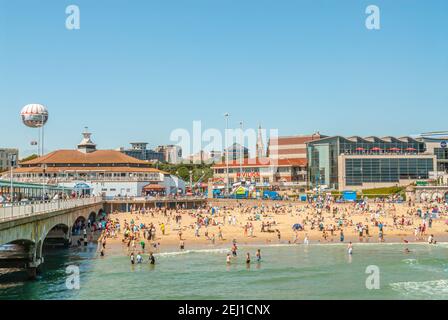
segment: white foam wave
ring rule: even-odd
[[[155,254],[154,256],[163,257],[177,256],[197,253],[202,254],[218,254],[227,253],[230,251],[227,249],[205,249],[201,250],[188,250],[176,252],[167,252]]]
[[[441,298],[439,296],[448,296],[448,279],[441,279],[441,280],[418,282],[408,282],[394,283],[390,284],[391,288],[395,291],[405,295],[419,296],[423,296],[429,299]]]
[[[414,265],[418,264],[418,261],[415,259],[406,259],[402,260],[403,262],[409,265]]]

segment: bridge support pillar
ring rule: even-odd
[[[35,280],[39,272],[39,268],[43,262],[43,257],[41,258],[36,259],[33,261],[28,263],[26,269],[27,275],[29,280]]]

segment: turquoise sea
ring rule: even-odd
[[[298,299],[302,300],[323,299],[448,299],[448,244],[432,246],[424,244],[406,245],[412,253],[404,253],[404,244],[355,244],[353,257],[348,256],[346,245],[333,244],[291,246],[287,245],[242,247],[239,251],[240,256],[230,267],[225,264],[227,249],[201,249],[182,252],[163,253],[156,256],[157,264],[153,267],[146,263],[132,267],[126,256],[116,255],[102,258],[95,255],[94,249],[63,251],[48,254],[44,269],[36,281],[19,282],[13,279],[0,285],[0,299],[42,299],[46,300],[61,299],[148,299],[152,300],[181,299],[203,300],[210,299],[240,300],[251,299]],[[80,290],[70,290],[66,288],[66,266],[77,265],[80,270]],[[378,266],[380,273],[380,290],[370,290],[366,288],[366,268],[371,265]],[[254,262],[248,267],[245,262],[245,255],[248,251],[254,256],[257,248],[262,249],[263,261],[259,264]]]

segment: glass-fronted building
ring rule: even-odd
[[[325,186],[330,189],[343,190],[349,190],[375,188],[408,184],[412,181],[429,179],[430,172],[434,171],[437,163],[435,155],[427,153],[425,143],[409,137],[396,138],[392,137],[379,138],[375,137],[348,137],[334,136],[307,143],[308,167],[308,181],[310,187]]]
[[[437,171],[440,173],[448,173],[448,132],[438,132],[434,133],[422,134],[417,140],[424,142],[429,153],[434,154],[437,158]]]

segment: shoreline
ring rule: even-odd
[[[362,242],[349,240],[342,242],[338,241],[330,242],[322,242],[310,240],[309,244],[299,243],[290,243],[284,242],[280,243],[250,242],[237,242],[238,248],[250,248],[255,250],[265,248],[288,247],[294,248],[299,247],[334,246],[347,247],[351,241],[354,247],[359,246],[364,246],[375,245],[382,246],[397,245],[402,245],[403,249],[407,246],[419,245],[420,246],[429,246],[448,245],[448,236],[441,241],[439,241],[435,244],[430,244],[425,241],[410,241],[406,243],[395,240],[391,241],[380,242],[376,241],[366,241]],[[105,252],[105,257],[115,257],[120,256],[125,257],[129,256],[133,251],[135,254],[139,253],[145,256],[152,252],[156,256],[161,254],[174,253],[186,253],[209,251],[222,251],[231,252],[232,241],[216,245],[209,245],[200,242],[194,243],[182,250],[177,246],[173,244],[167,244],[160,246],[158,250],[153,250],[149,247],[144,250],[138,249],[128,251],[124,244],[116,243],[111,243],[107,245]],[[96,254],[98,257],[99,255],[100,242],[94,242],[97,247]]]

